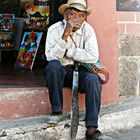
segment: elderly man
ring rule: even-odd
[[[50,101],[52,109],[52,115],[58,115],[62,114],[63,104],[63,95],[62,90],[63,86],[67,86],[72,87],[72,82],[74,66],[74,61],[79,62],[79,90],[81,93],[85,93],[85,99],[86,111],[85,122],[87,130],[86,133],[86,139],[90,139],[90,140],[94,139],[98,140],[103,135],[98,129],[97,131],[98,125],[98,117],[100,109],[101,99],[101,83],[99,78],[96,74],[88,72],[80,63],[96,63],[99,57],[98,46],[96,36],[93,28],[86,22],[87,16],[91,14],[91,9],[87,7],[85,0],[68,0],[67,4],[64,4],[59,7],[59,13],[64,16],[64,20],[56,23],[49,27],[47,35],[46,44],[46,50],[45,52],[47,59],[49,62],[44,70],[44,75],[49,92]]]

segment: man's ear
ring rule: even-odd
[[[67,14],[68,13],[64,12],[63,16],[66,21],[68,18]]]

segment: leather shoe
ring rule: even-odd
[[[63,114],[61,110],[60,112],[52,112],[51,115],[53,116],[62,115]]]
[[[89,134],[88,133],[86,130],[86,140],[113,140],[111,137],[104,135],[98,130],[95,130],[93,133]]]
[[[63,113],[61,112],[52,112],[50,116],[48,114],[48,118],[47,123],[56,123],[60,122],[63,118]]]

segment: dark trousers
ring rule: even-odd
[[[61,65],[61,63],[57,60],[51,60],[47,65],[44,70],[44,76],[49,92],[50,101],[52,109],[52,112],[57,112],[62,111],[63,107],[63,94],[62,90],[64,86],[67,86],[72,87],[72,83],[74,66],[69,67],[65,67]],[[98,127],[98,117],[100,109],[101,99],[101,83],[99,78],[96,74],[88,72],[83,66],[79,66],[79,92],[84,93],[85,93],[85,99],[86,111],[85,122],[87,127],[90,126]]]

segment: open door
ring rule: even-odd
[[[63,19],[63,16],[59,14],[58,9],[61,4],[67,3],[67,0],[51,0],[51,4],[50,2],[51,6],[50,11],[51,14],[50,19],[50,24],[57,23],[55,22],[59,21]]]

